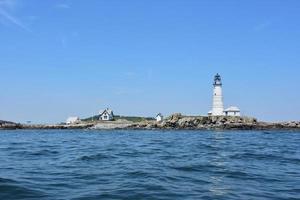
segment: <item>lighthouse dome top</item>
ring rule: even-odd
[[[217,73],[214,78],[214,85],[222,85],[222,83],[221,76]]]
[[[220,74],[216,74],[215,77],[214,82],[214,86],[221,85],[222,85],[222,80]]]

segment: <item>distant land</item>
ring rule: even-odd
[[[132,116],[128,116],[114,115],[114,119],[115,121],[122,120],[126,120],[131,122],[135,122],[150,121],[155,120],[155,118],[151,117],[142,117]],[[95,116],[83,119],[82,121],[87,122],[91,122],[95,120],[95,119],[99,119],[100,115],[95,115]]]

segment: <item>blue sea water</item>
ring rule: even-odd
[[[0,200],[34,199],[43,200],[58,200],[128,199],[132,200],[139,199],[164,199],[168,200],[185,199],[234,199],[238,200],[245,199],[300,199],[300,132],[227,131],[223,132],[205,131],[95,131],[73,130],[19,130],[15,131],[0,131]]]

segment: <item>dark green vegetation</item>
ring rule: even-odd
[[[148,121],[152,121],[156,119],[149,117],[144,117],[128,116],[120,116],[116,115],[118,116],[114,116],[115,120],[125,120],[133,122],[137,122]]]
[[[99,115],[95,115],[95,116],[90,117],[80,120],[85,122],[98,121],[99,119]]]

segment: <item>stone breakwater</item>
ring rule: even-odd
[[[120,120],[108,122],[83,122],[79,124],[68,125],[64,124],[50,125],[35,125],[19,124],[11,122],[0,121],[0,129],[97,129],[101,130],[122,129],[133,129],[151,130],[155,129],[160,130],[300,130],[300,122],[293,121],[291,122],[285,122],[275,123],[261,122],[254,118],[248,117],[241,117],[219,116],[186,116],[179,114],[174,114],[161,122],[151,121],[133,122],[125,120]]]

